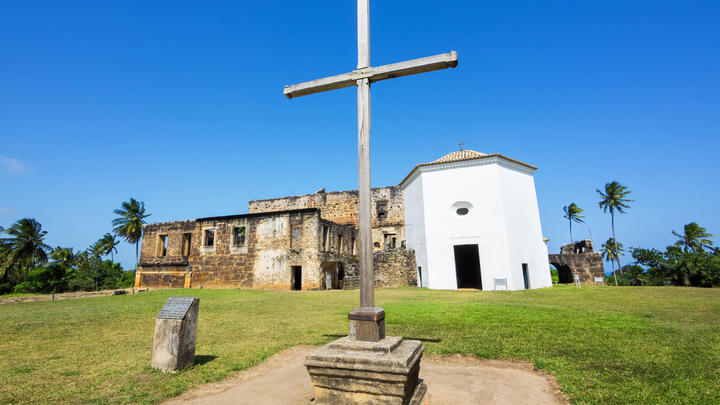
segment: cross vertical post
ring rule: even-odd
[[[358,117],[358,170],[359,180],[358,195],[359,213],[358,217],[359,243],[360,300],[360,307],[374,307],[373,264],[373,259],[371,233],[371,186],[370,153],[370,84],[369,78],[364,78],[357,81]],[[370,67],[369,28],[369,0],[357,0],[357,15],[358,69]]]
[[[370,87],[369,78],[358,80],[358,162],[359,186],[358,190],[359,198],[359,213],[358,218],[359,242],[360,301],[360,307],[374,307],[373,268],[373,258],[371,234],[371,185],[370,152]]]
[[[353,86],[357,86],[358,112],[358,233],[360,288],[360,306],[347,315],[350,320],[350,340],[377,342],[385,338],[384,309],[375,306],[374,297],[374,283],[371,214],[372,203],[370,165],[370,83],[388,79],[433,71],[458,66],[457,52],[453,52],[376,67],[370,66],[369,9],[369,0],[357,0],[357,32],[358,60],[357,69],[351,72],[284,87],[284,94],[289,99],[306,95]]]

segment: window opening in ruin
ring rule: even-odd
[[[453,245],[455,262],[457,286],[459,288],[469,288],[482,289],[482,284],[478,245],[476,244],[471,244],[467,245]]]
[[[325,252],[327,250],[328,246],[327,247],[328,239],[329,227],[327,226],[323,226],[323,233],[322,238],[323,236],[322,243],[322,248]]]
[[[182,256],[186,257],[189,256],[191,243],[191,234],[189,233],[184,233],[183,235]]]
[[[300,266],[291,266],[291,288],[292,290],[296,290],[298,291],[302,289],[302,267]]]
[[[351,238],[351,254],[354,255],[356,254],[355,242],[355,238],[353,235]]]
[[[210,247],[214,246],[215,236],[215,229],[206,229],[204,235],[204,246]]]
[[[528,264],[526,263],[522,263],[522,268],[524,283],[524,287],[525,289],[529,289],[530,287],[529,275],[528,270]]]
[[[237,226],[239,227],[233,227],[233,235],[232,233],[233,239],[232,237],[234,247],[241,247],[245,246],[246,240],[246,227],[242,226]]]
[[[338,234],[338,253],[343,253],[343,236],[340,234]]]
[[[376,205],[377,218],[380,220],[384,220],[387,219],[387,202],[377,202]]]
[[[396,234],[385,234],[384,237],[385,250],[395,249],[397,246],[397,241]]]
[[[168,240],[167,242],[168,236],[166,235],[159,235],[158,238],[157,252],[157,256],[163,257],[166,256],[167,252],[167,246]]]

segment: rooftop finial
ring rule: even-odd
[[[458,144],[459,147],[459,151],[463,151],[463,146],[465,143],[461,141]]]

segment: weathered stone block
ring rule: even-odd
[[[356,341],[378,342],[385,338],[385,313],[383,309],[379,307],[373,307],[367,308],[359,307],[352,310],[348,315],[350,322],[350,339]]]
[[[198,325],[199,298],[191,297],[170,297],[156,319],[151,366],[162,371],[177,371],[190,366],[194,363],[197,323]]]
[[[306,358],[305,364],[315,387],[315,404],[390,404],[397,405],[420,404],[427,387],[418,379],[421,356],[424,350],[420,341],[405,340],[401,337],[387,337],[377,342],[363,342],[344,337],[325,346]]]

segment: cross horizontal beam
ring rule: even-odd
[[[375,82],[387,79],[415,74],[456,67],[458,63],[458,57],[456,51],[451,52],[377,67],[369,67],[342,74],[297,84],[290,86],[285,86],[284,91],[284,95],[289,99],[302,96],[346,87],[355,86],[358,80],[368,78],[371,82]]]

